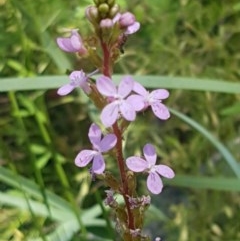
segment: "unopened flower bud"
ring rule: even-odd
[[[110,19],[109,18],[101,20],[100,25],[100,26],[102,29],[103,30],[108,30],[112,28],[113,26],[113,21]]]
[[[119,23],[121,27],[127,27],[135,23],[135,17],[132,13],[128,12],[124,13],[121,15],[121,16],[119,20]]]
[[[90,22],[94,23],[98,22],[99,13],[98,12],[98,8],[94,6],[90,6],[86,9],[85,14],[87,18]]]
[[[109,7],[107,3],[103,3],[99,5],[98,7],[99,13],[102,15],[100,16],[105,16],[108,12],[109,11]]]
[[[110,6],[113,6],[115,4],[115,0],[107,0],[107,4]]]
[[[118,12],[119,14],[120,8],[121,7],[117,4],[114,4],[110,9],[109,14],[111,18],[114,18],[115,17]]]
[[[111,34],[113,27],[114,24],[112,20],[108,18],[101,20],[100,25],[101,30],[101,34],[103,41],[104,41],[108,42],[109,38],[110,40]]]

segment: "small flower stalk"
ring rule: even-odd
[[[162,177],[170,179],[174,177],[174,171],[169,167],[159,162],[156,150],[153,144],[146,142],[145,147],[138,147],[143,150],[143,156],[135,156],[135,152],[130,156],[124,156],[123,141],[123,137],[128,125],[135,121],[137,118],[141,118],[142,113],[150,109],[155,117],[165,121],[170,117],[170,112],[163,102],[169,97],[169,93],[166,89],[147,90],[130,75],[124,76],[117,86],[113,81],[113,68],[115,63],[123,53],[123,46],[129,35],[136,33],[140,28],[140,23],[136,19],[133,13],[120,11],[120,7],[115,0],[94,0],[94,4],[86,9],[85,14],[88,21],[93,26],[93,32],[91,36],[95,41],[87,42],[88,37],[81,36],[81,30],[74,29],[70,31],[67,37],[60,37],[56,39],[56,43],[61,50],[69,53],[76,54],[83,58],[87,58],[92,64],[93,73],[86,73],[84,69],[76,69],[69,74],[69,82],[59,88],[57,92],[61,97],[71,93],[76,88],[81,88],[83,91],[92,101],[99,110],[99,123],[92,123],[89,129],[88,135],[91,147],[79,151],[75,159],[76,166],[80,168],[89,168],[91,176],[104,182],[106,186],[106,197],[103,203],[111,209],[114,214],[116,231],[123,241],[146,241],[151,239],[143,233],[145,211],[151,204],[151,196],[138,194],[137,179],[140,176],[146,176],[146,186],[150,195],[159,195],[163,189]],[[114,173],[109,168],[109,159],[114,162],[115,168]],[[118,199],[119,195],[123,197],[124,203],[120,203]],[[95,73],[99,73],[98,77],[94,78]],[[154,240],[160,240],[159,236]]]

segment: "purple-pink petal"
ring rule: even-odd
[[[119,109],[118,102],[117,104],[115,100],[114,102],[113,102],[109,104],[104,107],[101,113],[100,118],[102,122],[105,127],[109,127],[113,125],[116,121],[118,117]]]
[[[105,76],[100,76],[96,81],[96,85],[99,92],[104,95],[110,97],[115,96],[117,93],[117,89],[115,85],[111,79],[109,77]]]
[[[90,141],[94,147],[99,147],[99,142],[100,144],[102,134],[101,130],[97,124],[93,123],[90,127],[89,129],[88,136]]]
[[[91,93],[91,89],[87,81],[85,82],[80,83],[80,86],[82,89],[86,94],[90,94]]]
[[[134,121],[136,117],[136,113],[134,109],[131,104],[130,104],[126,101],[122,101],[120,105],[119,104],[120,111],[122,115],[126,120],[130,121]]]
[[[75,83],[79,83],[81,81],[86,81],[87,79],[87,77],[84,71],[82,70],[78,71],[72,71],[70,75],[69,76],[70,80],[71,80]]]
[[[91,89],[87,81],[88,79],[87,75],[83,72],[83,70],[79,71],[75,71],[71,72],[71,75],[70,73],[69,77],[71,81],[71,84],[75,86],[76,87],[81,87],[86,94],[89,94],[91,91]]]
[[[100,154],[96,155],[95,155],[93,160],[92,171],[97,174],[102,174],[104,172],[105,168],[105,164],[103,156]]]
[[[141,172],[145,171],[148,167],[148,163],[143,159],[139,157],[132,156],[132,157],[127,158],[126,160],[126,164],[128,168],[129,169],[135,172]]]
[[[57,38],[57,43],[60,48],[64,51],[69,52],[76,52],[80,51],[83,47],[82,44],[82,40],[80,36],[77,32],[77,30],[73,30],[72,29],[71,36],[67,38]]]
[[[159,175],[155,172],[150,172],[147,178],[147,186],[150,192],[157,195],[157,194],[161,193],[163,186],[162,180],[161,179]]]
[[[107,135],[103,137],[103,138],[99,144],[100,151],[102,152],[106,152],[113,148],[116,145],[117,141],[117,137],[113,134],[107,134]]]
[[[120,95],[123,99],[124,98],[132,91],[134,83],[134,81],[131,76],[125,76],[121,81],[118,87],[118,91],[119,97]]]
[[[56,41],[57,41],[58,47],[64,51],[69,52],[77,52],[77,50],[72,46],[70,38],[64,38],[59,37]]]
[[[122,14],[119,20],[119,23],[121,27],[127,27],[135,23],[135,19],[136,20],[134,15],[133,14],[129,12],[126,12]]]
[[[166,178],[169,178],[170,179],[174,177],[175,175],[174,171],[169,167],[165,165],[156,165],[154,168],[156,171],[157,172],[162,176]]]
[[[76,87],[70,84],[65,84],[67,85],[64,85],[58,89],[57,94],[61,96],[64,96],[68,94],[73,91],[73,89]]]
[[[114,24],[118,22],[121,16],[120,12],[119,14],[118,12],[113,19],[113,22]]]
[[[130,95],[126,100],[134,109],[136,111],[140,111],[144,109],[145,107],[144,97],[139,95],[133,94],[134,95]]]
[[[113,27],[114,23],[112,20],[113,19],[106,18],[101,20],[99,26],[101,27],[99,28],[106,29],[111,29]]]
[[[145,155],[146,160],[148,163],[150,167],[154,165],[155,165],[157,158],[157,156],[156,151],[154,146],[150,144],[146,144],[143,149],[144,157]]]
[[[75,34],[74,32],[70,38],[71,43],[74,49],[75,49],[79,51],[82,47],[82,40],[79,35],[79,34],[75,32]]]
[[[128,35],[132,34],[136,32],[140,29],[140,23],[139,22],[135,22],[135,23],[127,27],[127,28],[125,32],[126,35]]]
[[[163,89],[159,89],[152,91],[150,95],[153,99],[160,100],[165,99],[169,97],[169,92],[167,90]]]
[[[168,109],[165,105],[160,102],[153,102],[155,103],[151,103],[151,106],[152,110],[156,117],[158,117],[160,119],[165,120],[169,118],[170,117],[170,113]]]
[[[90,163],[94,156],[97,152],[92,150],[83,150],[76,156],[75,161],[75,165],[79,166],[80,167],[84,167]]]
[[[135,81],[134,83],[133,90],[133,91],[142,96],[145,97],[148,95],[148,92],[140,83]]]
[[[81,37],[78,33],[76,29],[75,29],[71,31],[71,36],[67,38],[57,38],[57,40],[56,40],[59,47],[61,49],[64,51],[69,52],[79,52],[81,54],[85,54],[87,51],[83,44]]]

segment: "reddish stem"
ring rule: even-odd
[[[110,77],[111,79],[111,71],[112,73],[111,68],[112,70],[111,65],[110,52],[108,48],[107,44],[102,41],[101,40],[101,44],[104,56],[103,57],[103,65],[102,69],[104,70],[102,70],[104,75]]]
[[[124,160],[123,156],[122,143],[122,133],[118,126],[117,122],[112,126],[113,130],[113,131],[117,138],[116,151],[117,149],[117,160],[121,181],[122,188],[121,189],[123,197],[125,202],[128,215],[128,228],[134,230],[134,217],[132,213],[130,208],[130,204],[128,199],[129,195],[129,190],[128,186]],[[110,56],[110,52],[108,47],[107,44],[102,41],[101,40],[101,45],[103,52],[103,66],[102,70],[104,75],[109,77],[110,78],[111,78],[112,68]]]
[[[129,191],[128,186],[126,173],[125,168],[125,164],[123,156],[122,145],[122,134],[118,126],[117,122],[113,125],[113,129],[114,133],[117,137],[117,142],[116,146],[117,152],[117,161],[120,174],[121,178],[122,188],[122,195],[123,195],[127,210],[128,216],[128,225],[129,229],[134,229],[134,218],[131,211],[130,207],[129,198],[128,200],[129,195]]]

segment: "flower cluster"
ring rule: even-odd
[[[115,211],[117,226],[124,240],[136,240],[133,238],[146,238],[142,233],[142,221],[136,222],[134,220],[143,220],[144,211],[150,204],[150,196],[136,196],[136,173],[147,173],[147,188],[153,194],[157,194],[161,193],[163,186],[161,176],[167,178],[174,178],[174,171],[168,166],[160,164],[156,164],[157,160],[157,155],[154,145],[147,143],[143,148],[143,157],[136,156],[124,157],[122,141],[124,132],[127,128],[122,128],[123,122],[125,126],[130,125],[140,114],[149,108],[158,119],[166,120],[171,116],[168,108],[164,105],[163,101],[169,97],[169,92],[164,89],[158,89],[151,91],[146,90],[141,84],[128,75],[123,77],[117,86],[112,79],[112,74],[113,66],[123,52],[122,48],[128,36],[136,32],[140,29],[140,23],[136,21],[135,17],[132,13],[128,12],[121,13],[119,6],[114,0],[94,0],[95,5],[89,6],[86,10],[86,17],[92,25],[94,29],[94,34],[92,37],[97,41],[88,42],[81,37],[76,28],[72,30],[69,37],[63,37],[57,38],[56,42],[60,49],[66,52],[76,53],[83,58],[88,58],[96,70],[88,74],[82,69],[72,71],[69,76],[70,82],[62,86],[58,89],[57,93],[62,96],[69,94],[76,88],[81,88],[85,94],[89,97],[100,111],[100,115],[101,127],[105,128],[104,135],[99,125],[92,123],[87,134],[92,145],[92,149],[84,149],[79,152],[74,160],[77,167],[85,167],[92,162],[91,173],[95,176],[103,179],[109,188],[106,192],[107,196],[104,203],[108,205]],[[106,156],[110,150],[115,159],[119,173],[119,181],[107,168]],[[125,206],[119,205],[114,195],[116,193],[122,195],[125,201]],[[94,75],[99,72],[101,74],[94,79]]]
[[[97,90],[105,97],[107,97],[107,104],[102,111],[100,117],[102,122],[105,127],[109,127],[113,125],[121,116],[128,121],[134,121],[136,117],[136,113],[145,110],[150,106],[155,116],[160,119],[165,120],[169,118],[170,114],[168,109],[162,102],[162,100],[167,98],[169,95],[168,91],[164,89],[159,89],[155,90],[150,93],[139,83],[135,81],[131,76],[125,76],[117,87],[109,77],[103,75],[96,79],[96,84]],[[70,93],[74,88],[79,87],[87,94],[91,93],[90,84],[87,79],[93,74],[86,75],[82,70],[80,71],[74,71],[69,75],[70,83],[63,86],[59,88],[58,93],[60,95],[65,95]]]
[[[98,91],[103,95],[108,98],[108,103],[102,111],[101,116],[101,120],[105,127],[109,127],[113,125],[121,116],[128,121],[134,121],[136,117],[136,113],[145,110],[150,105],[154,114],[160,119],[164,120],[169,118],[170,114],[166,106],[161,103],[163,99],[167,98],[169,94],[167,90],[161,89],[156,90],[150,93],[139,83],[134,81],[132,77],[128,76],[124,77],[117,88],[113,82],[110,78],[105,76],[102,76],[97,79],[96,84]]]

